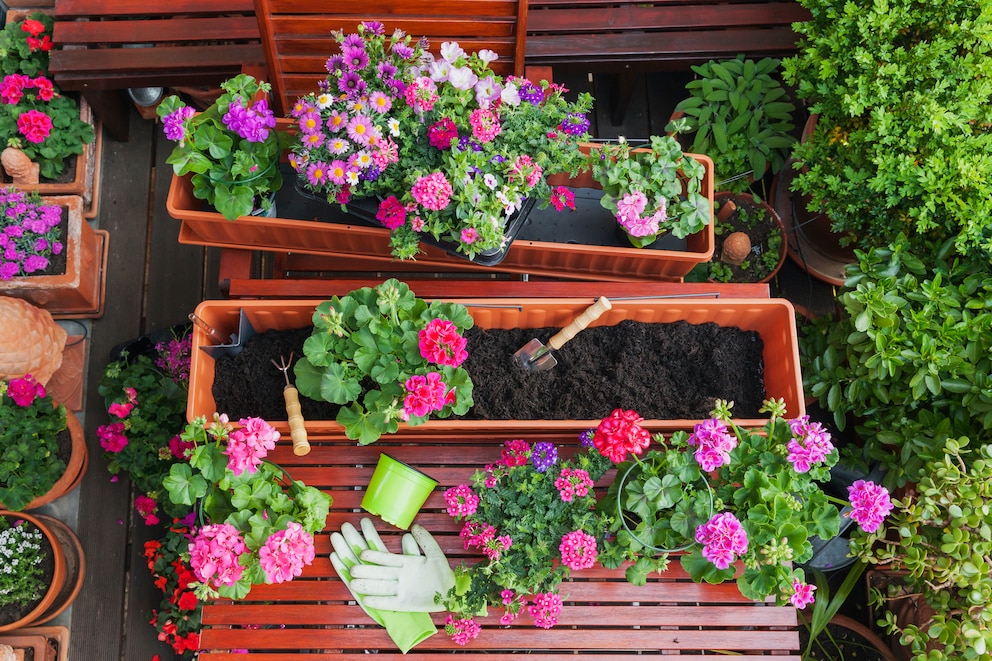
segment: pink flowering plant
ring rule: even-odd
[[[64,405],[55,404],[43,385],[37,382],[32,375],[28,374],[23,377],[0,381],[0,502],[5,510],[20,511],[35,498],[48,492],[66,470],[66,462],[58,457],[58,436],[67,430],[67,417]]]
[[[200,519],[188,547],[188,561],[195,577],[195,593],[198,599],[221,598],[243,599],[255,584],[287,582],[298,576],[315,558],[313,535],[324,528],[332,498],[318,489],[291,478],[285,470],[265,459],[280,437],[280,433],[260,418],[244,418],[236,425],[229,422],[226,415],[216,415],[209,425],[203,416],[188,424],[180,439],[193,445],[188,460],[172,466],[163,484],[173,503],[195,507]]]
[[[814,553],[810,538],[830,539],[838,534],[841,514],[837,504],[852,506],[848,515],[867,533],[876,530],[892,507],[885,487],[863,480],[851,486],[849,504],[825,494],[820,485],[830,480],[830,468],[838,462],[839,453],[831,442],[829,432],[806,416],[786,420],[784,400],[767,400],[761,410],[771,416],[762,429],[742,429],[731,421],[731,403],[718,400],[712,418],[697,424],[692,433],[676,432],[667,439],[661,434],[652,435],[649,445],[643,443],[646,432],[634,418],[624,426],[612,425],[605,434],[601,423],[596,447],[616,461],[622,455],[618,447],[635,456],[624,460],[645,464],[661,455],[673,472],[658,471],[659,483],[625,492],[626,501],[641,509],[659,508],[670,496],[664,477],[672,475],[684,481],[703,475],[712,490],[712,512],[690,528],[674,520],[669,524],[691,534],[691,544],[681,556],[681,565],[694,580],[719,583],[736,578],[742,596],[760,601],[772,595],[778,603],[790,602],[800,609],[813,602],[815,587],[807,582],[803,569],[794,566],[809,561]],[[652,555],[618,533],[602,559],[607,566]],[[666,557],[655,557],[632,577],[636,583],[647,578],[644,569],[662,570],[668,565]],[[604,498],[599,510],[609,518],[615,505]],[[646,447],[651,447],[644,459],[637,457]],[[687,519],[701,512],[683,512]],[[744,566],[739,573],[737,561]]]
[[[24,192],[11,187],[0,188],[0,281],[44,272],[49,267],[52,257],[63,253],[64,245],[60,226],[62,215],[61,207],[44,203],[43,199],[37,192]]]
[[[159,524],[162,512],[170,518],[182,517],[191,510],[189,506],[173,503],[164,495],[162,485],[173,464],[186,461],[191,445],[179,437],[186,423],[185,415],[188,387],[192,334],[187,333],[147,347],[147,351],[123,351],[119,359],[109,362],[101,378],[98,392],[104,397],[109,421],[97,427],[96,434],[114,481],[122,472],[129,477],[137,492],[135,507],[147,525]]]
[[[467,371],[461,366],[467,357],[465,331],[473,326],[473,320],[464,305],[439,301],[427,302],[416,297],[406,284],[395,279],[390,279],[374,287],[365,287],[317,305],[313,316],[314,332],[303,344],[304,357],[295,364],[296,385],[301,395],[342,405],[335,420],[344,427],[347,436],[364,444],[375,442],[382,434],[395,432],[401,422],[411,426],[422,424],[431,416],[443,418],[466,413],[473,404],[473,385]]]
[[[712,221],[713,214],[712,205],[702,190],[702,182],[705,172],[704,164],[683,153],[677,140],[669,136],[651,136],[649,146],[639,150],[622,138],[617,143],[604,143],[597,149],[589,150],[588,165],[594,179],[601,184],[604,192],[600,205],[615,214],[615,218],[633,246],[640,248],[648,246],[661,236],[669,232],[679,239],[705,229]]]
[[[548,185],[547,175],[576,170],[582,160],[577,143],[588,135],[591,95],[580,94],[575,102],[567,101],[562,86],[515,77],[501,78],[489,66],[498,56],[488,49],[468,54],[455,41],[441,44],[439,58],[429,52],[425,38],[417,41],[397,30],[388,35],[382,23],[366,22],[353,34],[334,33],[341,50],[327,60],[328,75],[317,91],[298,100],[291,114],[300,125],[291,160],[305,189],[321,194],[346,208],[355,198],[378,197],[377,221],[391,231],[392,254],[402,259],[415,258],[422,233],[456,245],[459,252],[470,258],[485,251],[498,251],[506,245],[505,229],[510,217],[519,212],[529,198],[544,205],[563,196]]]
[[[240,74],[220,84],[224,93],[201,114],[174,95],[165,98],[157,109],[166,137],[177,144],[165,162],[173,166],[174,174],[180,177],[190,173],[194,197],[206,201],[228,220],[249,215],[254,211],[269,211],[273,196],[281,187],[283,181],[279,166],[281,151],[288,143],[286,135],[275,130],[276,119],[265,98],[256,98],[270,91],[271,85],[244,74]]]
[[[591,568],[598,559],[603,522],[597,513],[593,485],[612,464],[592,448],[589,436],[570,459],[559,456],[556,446],[549,442],[505,441],[500,459],[473,474],[472,483],[449,488],[444,494],[448,514],[464,524],[460,535],[466,550],[475,549],[486,557],[478,565],[455,568],[456,586],[442,599],[446,608],[454,613],[445,629],[461,645],[479,633],[471,616],[490,607],[503,610],[501,624],[508,625],[525,612],[536,627],[551,628],[556,624],[564,603],[557,587],[575,571]]]

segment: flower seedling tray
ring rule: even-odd
[[[712,323],[757,332],[763,342],[764,382],[767,397],[784,398],[789,417],[804,415],[805,407],[800,370],[794,307],[785,299],[736,299],[732,300],[682,299],[614,301],[613,308],[591,325],[615,325],[624,320],[652,323],[683,321],[693,324]],[[532,299],[523,298],[508,306],[506,299],[462,299],[455,302],[466,304],[477,326],[484,329],[564,327],[590,305],[591,299],[560,298]],[[243,300],[239,301],[204,301],[198,306],[195,314],[226,337],[236,329],[243,310],[257,332],[302,328],[312,325],[312,314],[320,300]],[[432,420],[416,427],[401,427],[398,436],[413,436],[431,433],[513,433],[527,431],[565,432],[576,433],[597,425],[599,420],[446,420]],[[187,418],[191,420],[198,416],[212,416],[216,408],[212,390],[214,379],[214,359],[205,350],[195,350],[192,359]],[[650,420],[645,424],[654,431],[669,431],[692,428],[698,420],[674,419],[670,420]],[[343,428],[331,420],[306,420],[308,431],[343,434]],[[211,342],[203,330],[195,328],[193,338],[194,347],[209,346]],[[766,420],[741,418],[736,422],[743,427],[761,427]],[[283,434],[289,431],[285,420],[270,420]]]

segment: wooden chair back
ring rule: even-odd
[[[255,10],[266,55],[275,113],[285,115],[299,97],[317,90],[317,83],[327,75],[325,65],[327,58],[338,52],[338,46],[331,34],[332,29],[355,33],[360,22],[380,21],[388,34],[397,28],[416,38],[427,37],[430,49],[436,56],[443,41],[456,41],[468,52],[490,49],[500,56],[491,66],[500,75],[523,75],[527,0],[338,0],[332,3],[295,0],[255,0]]]

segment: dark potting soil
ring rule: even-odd
[[[30,614],[41,602],[45,595],[43,594],[36,599],[24,604],[11,604],[0,606],[0,624],[8,624],[18,620]],[[43,557],[40,565],[42,582],[46,586],[51,586],[55,572],[54,550],[49,540],[42,536],[41,547]],[[12,526],[19,518],[15,516],[8,516],[7,520]],[[27,521],[28,528],[36,531],[37,527]]]
[[[701,419],[709,416],[716,399],[734,400],[734,416],[755,418],[765,397],[762,354],[763,344],[758,333],[710,323],[694,324],[679,322],[661,324],[624,321],[617,325],[588,328],[557,352],[558,365],[550,371],[528,372],[514,364],[512,353],[534,337],[545,343],[559,328],[519,329],[471,329],[466,332],[469,357],[464,366],[473,379],[475,405],[463,419],[529,420],[599,419],[617,408],[633,409],[645,419]],[[313,327],[284,331],[268,331],[251,337],[237,356],[222,356],[216,360],[213,393],[218,412],[227,413],[232,420],[255,415],[270,420],[286,420],[283,396],[284,377],[271,361],[294,352],[294,364],[302,355],[302,348]],[[334,420],[340,407],[300,396],[304,419]]]

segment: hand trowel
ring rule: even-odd
[[[551,338],[546,346],[535,338],[531,340],[513,354],[514,360],[518,366],[531,371],[542,371],[551,369],[557,365],[557,360],[551,351],[559,349],[581,331],[607,311],[612,308],[611,302],[605,297],[601,297],[570,323]]]

